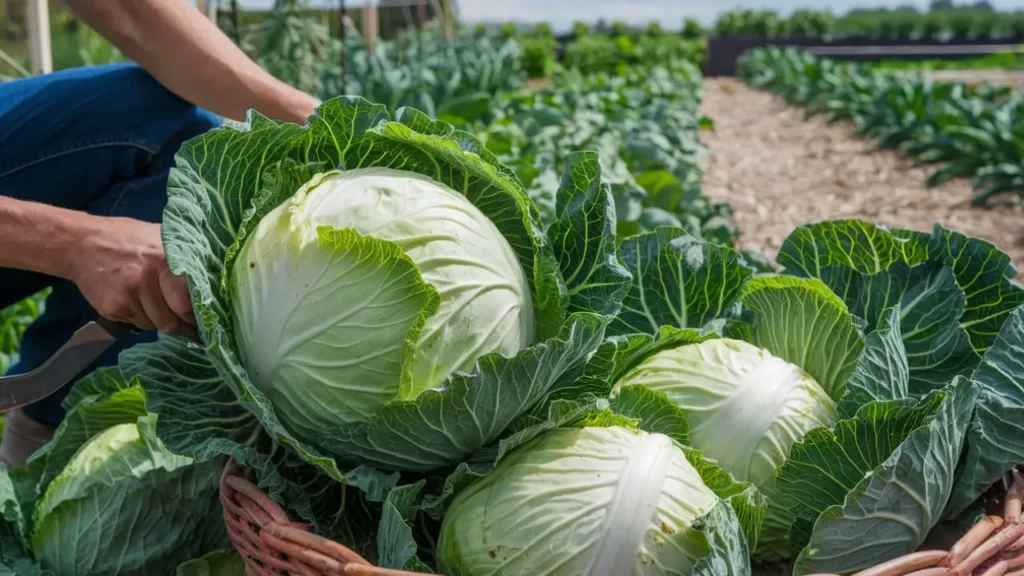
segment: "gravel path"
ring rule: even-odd
[[[852,138],[850,125],[828,125],[823,118],[804,119],[802,110],[787,106],[779,97],[748,87],[734,79],[706,79],[703,112],[715,121],[715,131],[702,133],[702,140],[711,152],[704,162],[703,192],[714,200],[730,202],[735,210],[734,219],[743,234],[738,243],[773,258],[785,237],[800,224],[832,219],[859,218],[876,223],[929,231],[936,222],[964,233],[991,241],[1011,255],[1019,270],[1024,267],[1024,215],[1013,194],[995,201],[990,209],[971,208],[969,181],[954,181],[933,190],[923,186],[930,169],[918,167],[897,152],[878,151],[874,141]],[[1018,280],[1024,280],[1024,273],[1018,272]]]

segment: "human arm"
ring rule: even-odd
[[[101,217],[47,205],[0,196],[0,268],[12,268],[41,273],[73,282],[96,310],[108,319],[130,323],[144,330],[156,329],[169,334],[195,335],[195,323],[186,280],[170,272],[162,245],[159,225],[126,218]]]
[[[186,0],[65,0],[69,9],[146,70],[167,89],[188,101],[219,115],[241,121],[249,109],[254,109],[271,118],[303,124],[319,103],[317,99],[274,78],[250,59],[215,25]]]

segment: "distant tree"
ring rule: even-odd
[[[705,32],[704,26],[697,20],[693,18],[685,18],[683,25],[682,34],[685,38],[692,39],[696,39],[704,36]]]
[[[973,4],[973,9],[981,11],[991,12],[995,12],[995,9],[992,5],[988,0],[979,0]]]
[[[950,10],[954,8],[953,0],[931,0],[929,7],[929,11],[935,12],[940,11]]]
[[[664,31],[661,25],[656,21],[651,21],[647,27],[647,34],[653,36],[658,36],[663,35]]]
[[[553,36],[553,32],[551,26],[546,23],[539,23],[535,29],[535,33],[540,36]]]
[[[605,34],[610,31],[610,27],[608,23],[604,18],[599,18],[594,28],[594,31],[599,34]]]
[[[474,26],[473,33],[475,37],[481,38],[487,35],[487,25],[479,23]]]
[[[579,37],[587,35],[589,32],[589,28],[586,22],[579,21],[574,22],[572,29],[574,36]]]
[[[515,23],[509,22],[502,25],[500,31],[500,35],[504,38],[509,38],[514,37],[518,35],[518,27]]]
[[[622,21],[614,21],[611,27],[612,34],[618,36],[628,34],[629,30],[628,24]]]

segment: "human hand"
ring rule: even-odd
[[[132,324],[143,330],[158,330],[165,333],[197,338],[196,321],[193,313],[186,278],[171,273],[162,244],[159,225],[126,218],[109,218],[90,216],[94,220],[69,266],[69,276],[92,306],[105,318]]]
[[[285,119],[296,123],[302,125],[306,123],[309,117],[315,113],[316,109],[322,102],[317,98],[304,92],[296,91],[292,96],[285,107],[288,111]]]

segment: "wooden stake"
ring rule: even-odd
[[[443,13],[444,33],[447,40],[450,41],[454,39],[454,23],[455,17],[451,0],[443,0]]]
[[[378,35],[377,22],[378,12],[378,8],[375,0],[370,0],[364,6],[362,10],[362,15],[363,33],[367,48],[370,53],[374,52],[375,43]]]
[[[45,74],[53,71],[48,0],[27,0],[27,15],[28,35],[30,47],[31,67],[32,74]]]

